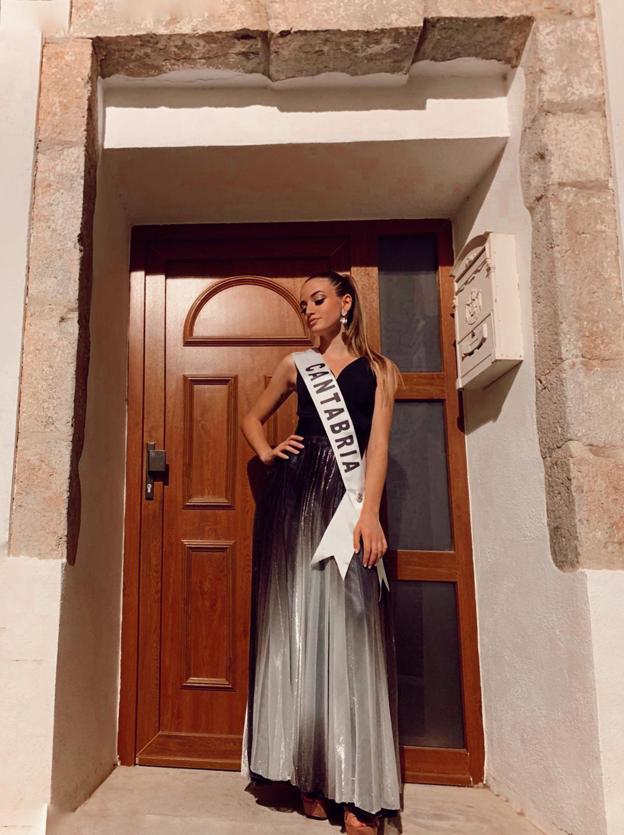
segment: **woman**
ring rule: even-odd
[[[316,358],[335,379],[354,428],[361,455],[366,451],[364,488],[361,509],[353,531],[353,554],[343,579],[336,560],[329,558],[312,564],[312,558],[346,491],[341,470],[311,393],[303,381],[293,354],[286,355],[276,368],[268,386],[240,423],[245,437],[269,471],[267,484],[256,509],[253,542],[253,589],[249,692],[243,744],[242,773],[256,783],[276,780],[289,781],[301,790],[304,810],[309,817],[327,818],[327,800],[344,804],[346,833],[376,833],[382,817],[400,809],[400,775],[396,722],[396,661],[386,590],[379,582],[377,564],[388,547],[378,514],[387,468],[388,445],[395,393],[400,377],[396,364],[371,349],[367,338],[364,315],[352,277],[330,271],[306,278],[300,292],[300,306],[313,340],[317,337]],[[294,433],[272,449],[267,440],[262,425],[292,391],[298,394],[298,423]]]

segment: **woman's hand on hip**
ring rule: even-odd
[[[290,456],[286,454],[286,451],[298,454],[304,445],[300,442],[303,438],[303,436],[292,434],[288,438],[273,448],[269,454],[262,458],[263,464],[271,465],[277,457],[288,460]]]
[[[362,545],[362,562],[365,567],[373,568],[387,550],[387,543],[378,515],[374,513],[363,510],[354,530],[354,549],[356,552],[360,550],[360,542]]]

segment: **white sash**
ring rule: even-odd
[[[346,491],[327,528],[312,559],[312,564],[333,557],[344,580],[352,558],[355,554],[353,547],[353,533],[361,512],[364,497],[365,475],[365,456],[361,456],[353,424],[336,378],[317,351],[310,349],[305,351],[292,353],[294,360],[311,396],[334,452]],[[382,582],[390,589],[382,557],[376,563],[381,594]]]

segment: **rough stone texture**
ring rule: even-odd
[[[192,69],[209,69],[268,74],[268,44],[265,34],[240,30],[236,32],[216,33],[204,33],[195,35],[179,34],[164,35],[151,33],[113,37],[95,37],[94,44],[101,66],[101,74],[104,78],[119,74],[131,77],[150,77],[177,70]]]
[[[577,113],[594,111],[604,113],[605,105],[604,82],[601,62],[597,60],[600,50],[596,20],[592,17],[563,19],[537,18],[534,23],[523,54],[522,64],[527,80],[525,97],[524,124],[529,127],[539,113],[568,111]]]
[[[621,496],[624,489],[624,448],[613,449],[610,457],[584,449],[580,457],[559,457],[546,461],[547,491],[547,502],[552,552],[556,565],[563,570],[575,570],[581,567],[597,567],[591,564],[596,561],[602,569],[621,569],[624,546],[624,518],[621,512]],[[596,560],[590,559],[591,555],[598,555]]]
[[[523,181],[526,205],[530,208],[550,190],[559,187],[573,186],[605,188],[610,187],[611,166],[605,113],[593,112],[540,112],[523,132],[523,155],[522,159]]]
[[[543,148],[546,170],[545,185],[589,184],[604,186],[609,184],[611,168],[606,121],[603,113],[585,113],[563,112],[544,115],[542,129]]]
[[[379,72],[406,73],[411,64],[422,27],[422,2],[406,4],[398,0],[383,5],[377,0],[366,3],[353,2],[338,6],[328,0],[313,5],[293,0],[266,0],[265,4],[217,7],[213,13],[175,16],[166,13],[167,3],[157,4],[156,10],[141,17],[135,8],[111,18],[110,3],[97,3],[90,19],[84,7],[76,9],[73,20],[74,32],[93,32],[104,75],[151,76],[179,69],[212,69],[265,74],[275,80],[327,72],[343,72],[355,75]],[[93,21],[103,20],[99,28]]]
[[[534,232],[534,254],[532,276],[532,293],[536,346],[536,372],[539,381],[565,360],[577,359],[615,361],[624,359],[624,320],[621,309],[621,291],[615,200],[611,189],[561,188],[539,200],[533,210]]]
[[[77,0],[72,7],[71,34],[93,37],[100,60],[102,78],[118,74],[134,77],[148,77],[180,69],[212,69],[254,73],[268,73],[267,13],[261,0],[207,0],[185,0],[181,2],[166,0]]]
[[[594,109],[602,111],[604,104],[604,81],[600,62],[596,60],[600,53],[596,18],[559,21],[547,20],[537,20],[533,30],[540,67],[541,80],[540,89],[541,97],[540,106],[548,111],[570,109],[576,111]]]
[[[47,140],[39,145],[36,174],[36,191],[33,209],[30,249],[31,276],[28,287],[29,305],[36,301],[75,308],[81,280],[81,264],[80,260],[81,242],[78,236],[67,239],[67,229],[79,229],[83,216],[83,199],[76,200],[76,185],[83,181],[85,173],[85,161],[84,144],[55,144]],[[68,113],[68,121],[76,117]],[[40,110],[41,118],[45,119],[44,111]]]
[[[344,0],[340,3],[330,0],[317,0],[313,3],[303,0],[264,0],[271,32],[290,31],[329,31],[333,30],[346,32],[420,28],[423,18],[424,0],[417,0],[407,3],[401,0]]]
[[[525,196],[533,220],[532,294],[537,382],[537,417],[540,446],[545,465],[548,519],[553,560],[561,569],[624,567],[624,539],[619,510],[624,482],[624,434],[621,410],[624,394],[624,306],[622,300],[615,201],[612,186],[600,52],[594,19],[552,17],[537,19],[521,60],[528,81],[520,162]]]
[[[597,554],[601,569],[621,569],[624,546],[624,515],[622,509],[621,497],[624,493],[624,448],[619,448],[609,457],[597,454],[590,458],[578,458],[569,461],[572,490],[575,498],[578,541],[579,564],[584,567],[591,566],[594,560],[587,558]]]
[[[12,554],[17,556],[21,554],[43,558],[63,558],[67,553],[69,477],[72,466],[72,437],[59,433],[29,433],[26,437],[22,436],[18,452],[16,471],[16,492],[13,510],[10,547]]]
[[[295,77],[315,75],[328,72],[345,73],[355,76],[373,73],[387,73],[406,74],[411,64],[417,38],[416,30],[404,29],[381,30],[361,32],[343,32],[336,30],[321,32],[299,32],[295,31],[272,33],[269,41],[270,57],[269,62],[271,79],[277,81]]]
[[[223,3],[216,0],[185,0],[181,3],[165,0],[81,0],[73,3],[71,27],[72,34],[92,36],[100,61],[102,78],[117,74],[135,77],[148,77],[180,69],[209,69],[268,74],[267,14],[261,0],[227,0]]]
[[[140,34],[186,35],[212,33],[230,34],[246,30],[264,32],[267,28],[267,17],[263,0],[72,0],[71,31],[74,36],[105,37]]]
[[[538,18],[546,18],[566,16],[594,16],[594,0],[425,0],[425,6],[424,13],[426,17],[475,17],[502,16],[511,17],[521,15],[527,15]]]
[[[97,65],[90,39],[73,39],[44,45],[37,136],[37,156],[32,216],[15,481],[10,548],[12,553],[41,557],[66,557],[73,562],[80,514],[78,464],[83,441],[88,353],[88,324],[91,266],[91,246],[97,152],[95,101]]]
[[[266,0],[269,29],[270,61],[270,77],[275,80],[327,72],[341,72],[357,75],[372,73],[406,73],[411,65],[422,27],[422,2],[405,3],[400,0],[368,0],[362,3],[358,0],[337,4],[331,0],[310,3],[305,0]]]
[[[23,358],[24,369],[21,402],[20,433],[23,444],[32,434],[49,433],[57,437],[71,438],[74,424],[73,408],[67,407],[74,403],[75,384],[73,374],[62,373],[63,369],[74,365],[79,326],[77,312],[59,304],[29,299],[25,320],[25,332],[27,336],[24,347]],[[43,361],[56,372],[51,374],[42,373],[30,375],[29,370],[37,367]]]
[[[518,64],[533,22],[531,16],[523,15],[512,17],[497,16],[493,17],[477,17],[471,15],[464,17],[428,17],[425,22],[422,38],[416,56],[416,60],[446,61],[468,57],[500,61],[515,67]]]
[[[542,440],[542,452],[545,457],[567,454],[578,454],[582,445],[596,454],[609,457],[608,449],[624,445],[624,424],[621,413],[621,405],[624,401],[624,362],[613,364],[597,361],[578,360],[562,363],[538,385],[537,399],[538,405],[538,426]]]

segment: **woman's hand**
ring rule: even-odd
[[[360,550],[360,541],[362,541],[363,548],[362,559],[363,565],[370,568],[374,567],[377,562],[383,555],[387,549],[387,542],[377,514],[370,511],[363,510],[357,523],[354,530],[354,549],[356,552]]]
[[[291,434],[287,439],[271,449],[270,453],[261,459],[265,465],[271,465],[277,456],[278,457],[288,460],[290,456],[286,454],[285,450],[298,454],[304,445],[300,442],[303,438],[303,436]]]

